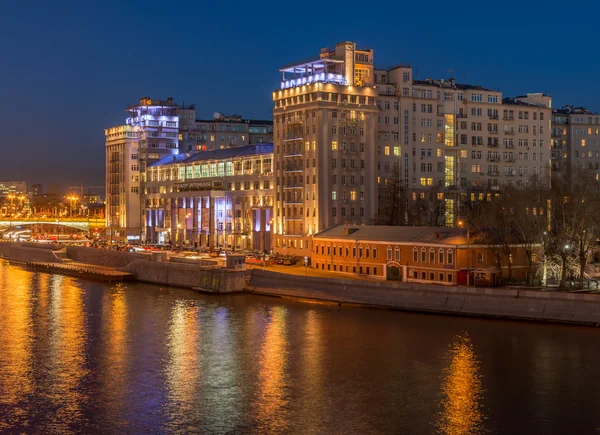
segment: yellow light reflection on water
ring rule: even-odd
[[[50,331],[48,343],[50,348],[52,364],[49,371],[49,382],[51,382],[51,393],[50,398],[58,408],[52,418],[52,427],[59,431],[68,429],[69,426],[83,417],[82,413],[85,398],[81,384],[87,374],[86,363],[85,345],[87,340],[86,317],[83,300],[84,292],[76,280],[55,275],[52,279],[51,286],[49,327]]]
[[[480,363],[474,351],[470,338],[466,335],[457,336],[448,353],[449,365],[445,368],[442,389],[442,408],[437,425],[438,433],[450,435],[464,435],[479,434],[483,432],[483,424],[484,416],[480,403],[483,397],[483,386],[480,371]]]
[[[272,308],[268,324],[266,328],[263,344],[259,356],[259,379],[257,411],[257,418],[261,433],[284,433],[287,427],[287,414],[286,410],[288,399],[286,392],[287,382],[287,361],[288,349],[287,340],[286,309],[280,306]]]
[[[198,320],[198,307],[180,299],[172,308],[167,341],[169,359],[166,367],[168,399],[172,419],[177,420],[176,416],[183,417],[187,414],[195,411],[195,397],[199,374],[198,368],[200,357],[198,350],[202,334]]]
[[[26,401],[33,388],[32,363],[32,347],[33,339],[31,274],[24,270],[3,263],[0,267],[0,280],[5,280],[10,270],[10,283],[6,282],[0,286],[0,405],[15,405],[22,401]],[[10,422],[21,421],[28,418],[23,409],[16,408],[14,412],[21,415],[6,416],[9,420],[0,419],[0,430],[6,430],[2,422],[8,423],[10,428]]]
[[[107,319],[106,326],[106,333],[102,335],[106,336],[106,357],[101,360],[107,364],[103,369],[106,373],[105,379],[107,392],[112,398],[110,405],[115,408],[120,406],[126,393],[126,387],[128,371],[128,364],[130,357],[128,350],[128,304],[126,296],[126,286],[122,283],[116,283],[105,296],[105,300],[103,304],[103,316]]]

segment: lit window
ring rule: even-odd
[[[338,145],[337,141],[333,141],[332,140],[331,145],[332,150],[336,150],[338,149]]]
[[[390,148],[389,146],[385,146],[384,149],[384,154],[387,156],[391,155],[390,154]]]

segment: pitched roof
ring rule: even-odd
[[[341,224],[326,229],[314,235],[312,239],[329,239],[346,240],[356,242],[357,240],[396,243],[429,243],[453,245],[466,243],[466,237],[467,233],[466,229],[459,228],[437,227],[405,226],[384,226],[362,225],[341,225]]]

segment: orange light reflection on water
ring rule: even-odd
[[[198,319],[198,306],[190,304],[182,300],[178,300],[172,309],[167,340],[168,353],[169,357],[166,368],[168,402],[170,415],[175,420],[175,416],[183,416],[187,413],[195,412],[195,396],[198,386],[200,355],[198,350],[202,337],[202,333]]]
[[[85,345],[87,340],[86,317],[83,301],[83,291],[76,280],[59,276],[53,276],[50,300],[49,343],[52,364],[50,368],[49,379],[52,384],[50,398],[56,406],[56,411],[51,420],[51,427],[58,432],[67,431],[72,424],[76,424],[83,418],[82,411],[85,405],[85,397],[82,393],[81,383],[88,372],[86,365]]]
[[[259,382],[258,403],[256,404],[257,418],[261,433],[284,433],[287,427],[287,409],[288,399],[286,390],[287,386],[287,357],[288,353],[287,336],[287,310],[280,306],[271,308],[269,322],[266,329],[262,347],[259,356]]]
[[[438,433],[449,435],[464,435],[479,434],[483,432],[484,415],[481,408],[481,401],[483,397],[483,385],[480,372],[480,363],[474,351],[470,338],[466,335],[457,336],[448,353],[449,364],[445,369],[442,387],[442,406],[443,410],[440,414],[437,424]]]
[[[24,270],[3,264],[0,268],[0,280],[4,280],[10,268],[11,282],[0,285],[0,324],[11,326],[0,329],[0,404],[14,406],[27,401],[28,395],[32,393],[33,387],[32,364],[32,348],[33,338],[31,274]],[[28,416],[25,409],[19,407],[10,415],[0,416],[0,431],[7,430],[15,423],[26,424]]]

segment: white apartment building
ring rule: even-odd
[[[138,104],[128,106],[126,110],[128,115],[125,124],[105,129],[106,161],[106,219],[110,239],[125,241],[125,240],[136,241],[143,240],[141,220],[143,211],[140,195],[144,188],[144,175],[146,167],[166,156],[178,153],[178,135],[179,119],[177,115],[177,106],[170,97],[164,101],[143,97]]]
[[[565,178],[570,184],[577,171],[587,170],[595,172],[598,180],[600,172],[600,114],[594,113],[587,109],[580,107],[565,106],[561,109],[554,109],[552,115],[551,147],[552,173],[553,179]]]
[[[379,109],[377,138],[378,182],[381,193],[394,182],[395,166],[400,169],[400,184],[411,192],[413,197],[429,194],[445,202],[445,224],[452,227],[460,211],[460,204],[491,190],[500,190],[502,186],[510,185],[524,187],[533,182],[549,185],[551,97],[541,94],[534,94],[513,98],[503,98],[501,91],[471,85],[459,84],[453,80],[415,80],[411,66],[401,65],[389,70],[375,70],[375,83],[378,89],[377,105]]]
[[[372,84],[373,54],[372,49],[359,49],[353,42],[341,42],[332,49],[322,49],[320,55],[307,61],[291,64],[281,69],[282,77],[279,90],[273,92],[274,111],[275,209],[275,237],[274,251],[288,255],[310,255],[312,235],[335,224],[344,223],[366,224],[373,220],[377,211],[377,172],[375,132],[378,110],[375,104],[377,92]]]

